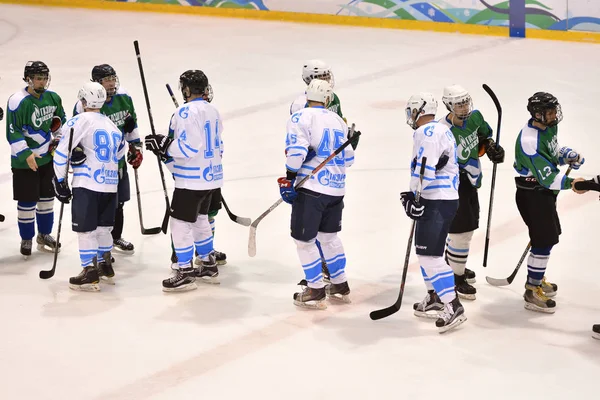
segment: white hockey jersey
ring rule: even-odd
[[[73,173],[72,188],[79,187],[102,193],[116,193],[119,180],[118,169],[118,161],[125,155],[126,149],[121,131],[117,127],[107,116],[96,112],[84,112],[70,119],[61,129],[61,138],[54,155],[54,171],[59,181],[63,181],[66,173],[69,138],[73,127],[73,134],[72,149],[79,145],[83,150],[86,156],[86,160],[83,164],[73,167]]]
[[[290,107],[290,115],[291,115],[307,107],[307,101],[306,94],[304,93],[294,100]]]
[[[175,178],[175,188],[194,190],[208,190],[223,187],[223,168],[222,164],[223,144],[222,137],[223,127],[219,113],[214,106],[202,99],[198,98],[180,106],[172,116],[168,135],[174,139],[168,149],[167,154],[173,160],[167,165]]]
[[[456,153],[456,142],[454,136],[448,127],[438,122],[433,121],[421,126],[414,132],[411,171],[410,190],[416,192],[419,182],[419,174],[423,157],[428,157],[421,191],[421,197],[430,200],[449,200],[458,199],[459,173],[459,168]]]
[[[347,141],[348,128],[345,122],[336,114],[321,107],[310,107],[293,114],[288,121],[287,126],[286,151],[286,169],[298,173],[298,179],[308,175],[326,158]],[[344,196],[345,190],[346,168],[351,166],[354,161],[354,152],[351,146],[348,146],[310,179],[304,183],[302,187],[316,192],[334,196]],[[305,163],[307,155],[312,149],[317,155]]]

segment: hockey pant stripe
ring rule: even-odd
[[[42,234],[50,234],[52,230],[54,219],[54,213],[53,209],[54,205],[54,198],[42,198],[37,202],[36,217],[38,232]]]
[[[528,258],[528,275],[527,282],[531,284],[536,286],[541,285],[542,280],[544,276],[548,261],[549,261],[550,253],[552,247],[548,247],[544,248],[532,248]]]
[[[337,233],[331,233],[319,232],[317,236],[317,241],[320,243],[321,255],[327,262],[331,283],[338,284],[348,281],[345,272],[346,262],[346,258],[343,245],[341,240],[337,235]]]
[[[213,236],[208,217],[206,214],[199,214],[196,220],[191,226],[193,239],[196,251],[203,261],[208,261],[208,255],[214,251]]]

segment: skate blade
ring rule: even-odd
[[[463,314],[458,317],[450,324],[446,326],[439,328],[439,333],[441,334],[449,331],[459,326],[467,320],[467,316]]]
[[[474,294],[464,294],[457,291],[458,296],[460,299],[471,300],[476,300],[476,295]]]
[[[100,278],[100,282],[104,284],[113,285],[115,285],[114,277],[101,276]]]
[[[37,249],[42,252],[49,253],[54,253],[54,248],[47,246],[43,244],[37,244]],[[59,246],[58,251],[59,254],[61,250]]]
[[[437,311],[432,310],[428,311],[419,311],[415,310],[414,313],[414,315],[420,318],[433,319],[438,319],[439,317],[439,312]]]
[[[351,300],[349,294],[344,295],[337,293],[339,294],[331,294],[327,293],[327,297],[331,300],[342,303],[349,304],[351,303]]]
[[[592,335],[592,338],[599,340],[600,340],[600,333],[595,333],[595,331]]]
[[[98,282],[93,283],[80,285],[69,284],[69,288],[76,291],[92,292],[96,292],[100,291],[100,287]]]
[[[173,292],[183,292],[188,291],[195,290],[198,288],[195,282],[191,282],[191,283],[186,284],[173,288],[169,288],[163,287],[163,291],[166,292],[172,293]]]
[[[310,309],[323,310],[327,309],[327,305],[323,300],[317,301],[302,302],[300,301],[294,300],[294,305],[295,305],[302,308]]]
[[[547,314],[551,314],[555,313],[555,307],[553,308],[543,308],[530,303],[525,302],[524,307],[526,309],[531,311],[543,313]]]
[[[132,255],[135,253],[135,249],[133,250],[125,250],[115,246],[114,245],[113,250],[114,250],[121,254],[126,255]]]
[[[213,284],[218,285],[221,283],[218,277],[218,276],[214,277],[196,277],[196,281],[198,281],[198,280],[203,283],[209,284]]]
[[[26,260],[31,256],[29,255],[22,255],[23,259]]]

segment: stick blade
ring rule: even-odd
[[[236,217],[236,218],[235,222],[243,226],[247,227],[251,225],[251,219],[246,217]]]
[[[383,309],[377,310],[371,312],[370,315],[371,320],[377,320],[385,318],[392,315],[401,309],[395,305],[395,304],[391,306]]]
[[[55,269],[53,269],[46,271],[47,270],[43,270],[39,272],[39,277],[42,279],[48,279],[53,277],[55,273]]]
[[[248,251],[248,255],[253,258],[256,254],[256,226],[252,225],[251,224],[249,231]]]
[[[486,280],[490,285],[498,287],[506,286],[510,285],[511,281],[510,282],[508,278],[499,279],[497,278],[491,278],[493,277],[486,276]]]
[[[161,227],[157,227],[153,228],[147,229],[142,229],[142,235],[153,235],[157,234],[161,232]]]

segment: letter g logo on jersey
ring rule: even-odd
[[[189,115],[189,106],[187,106],[179,110],[179,115],[181,118],[186,119]]]
[[[330,182],[331,173],[327,170],[324,170],[319,173],[317,178],[320,184],[324,186],[329,186]]]
[[[429,126],[424,129],[424,135],[428,137],[431,137],[433,135],[434,131],[434,127],[430,126]]]
[[[211,162],[210,165],[206,168],[204,169],[203,174],[203,178],[207,181],[209,182],[213,180],[214,178],[213,171],[213,167]]]
[[[96,171],[94,174],[94,179],[97,183],[102,184],[105,182],[105,166],[103,163],[101,169],[96,170]]]

